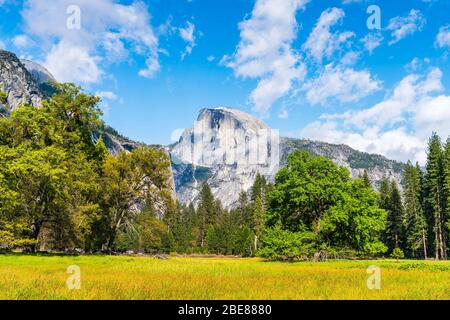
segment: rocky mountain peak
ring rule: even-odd
[[[208,181],[215,196],[220,199],[225,207],[232,207],[237,200],[239,193],[249,189],[258,173],[272,179],[279,168],[280,159],[279,150],[279,136],[277,131],[273,130],[259,119],[240,111],[230,108],[221,107],[214,109],[202,109],[192,129],[185,130],[178,143],[172,146],[171,152],[174,163],[175,180],[179,197],[182,203],[196,202],[202,182]]]
[[[251,164],[268,164],[275,155],[273,151],[276,149],[278,141],[275,132],[262,121],[243,112],[229,108],[220,107],[215,109],[204,109],[200,110],[199,116],[192,129],[186,130],[172,150],[173,155],[181,161],[201,166],[222,165]]]
[[[57,83],[56,79],[53,76],[46,68],[39,64],[30,60],[24,59],[20,60],[25,67],[31,75],[34,80],[39,84],[52,83],[52,84]]]
[[[23,104],[27,103],[35,105],[41,105],[44,95],[40,89],[38,84],[22,62],[18,58],[15,54],[6,51],[0,50],[0,91],[5,92],[7,96],[6,102],[0,102],[0,108],[8,113],[12,110]]]
[[[200,110],[197,122],[205,121],[210,121],[211,129],[216,128],[221,122],[228,121],[234,122],[234,128],[241,128],[257,130],[270,130],[270,128],[262,121],[257,118],[250,115],[241,111],[232,108],[226,107],[219,107],[214,109],[209,109],[205,108]]]

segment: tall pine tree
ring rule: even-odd
[[[379,194],[379,199],[378,204],[380,208],[385,210],[389,210],[389,202],[391,190],[390,189],[390,183],[388,179],[387,178],[383,178],[380,183]]]
[[[445,147],[444,156],[444,194],[445,192],[444,198],[445,204],[444,217],[444,221],[446,221],[446,227],[444,235],[444,239],[446,239],[447,243],[447,251],[450,247],[450,137],[446,143]]]
[[[217,208],[217,204],[209,186],[206,182],[202,185],[202,189],[200,195],[200,200],[197,213],[199,221],[199,240],[201,248],[204,248],[209,226],[213,225],[216,221],[217,217],[216,212]]]
[[[406,247],[408,255],[413,258],[421,257],[425,259],[427,258],[427,227],[421,204],[421,169],[417,166],[413,166],[409,161],[406,166],[403,178],[404,190],[404,201],[406,233]]]
[[[392,181],[390,188],[390,194],[388,208],[388,223],[386,231],[386,243],[390,252],[397,248],[402,248],[404,243],[404,225],[403,206],[402,202],[401,193],[397,184],[395,181]]]
[[[424,182],[425,193],[424,197],[426,218],[429,225],[429,233],[431,236],[428,241],[433,244],[432,248],[436,259],[447,259],[444,231],[444,209],[445,203],[444,199],[445,195],[444,188],[444,176],[443,153],[441,139],[435,132],[432,136],[430,139],[428,148],[427,171]]]

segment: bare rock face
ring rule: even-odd
[[[263,174],[269,181],[273,181],[278,169],[286,164],[288,155],[296,150],[306,150],[313,154],[328,157],[336,164],[348,168],[353,177],[357,177],[366,170],[375,187],[384,177],[401,181],[404,165],[377,155],[373,155],[357,151],[345,145],[334,145],[321,142],[289,138],[280,138],[277,131],[273,130],[260,120],[242,112],[228,108],[202,109],[193,128],[185,131],[178,142],[170,147],[172,158],[175,184],[179,201],[185,204],[193,203],[197,204],[202,182],[208,182],[216,198],[220,199],[224,207],[232,208],[236,205],[240,191],[248,191],[252,185],[257,174]]]
[[[26,103],[34,105],[41,105],[44,95],[30,73],[16,55],[6,51],[0,50],[0,91],[7,93],[7,99],[6,103],[0,102],[2,109],[8,113],[21,105]]]
[[[46,68],[39,64],[32,61],[25,59],[21,59],[23,60],[20,60],[25,67],[31,75],[34,80],[39,84],[50,83],[57,83],[56,79],[53,76]]]
[[[213,193],[222,203],[226,207],[231,207],[235,205],[240,192],[248,190],[252,185],[258,173],[272,179],[278,170],[280,161],[279,150],[279,138],[278,133],[270,128],[260,120],[242,112],[227,108],[220,108],[216,109],[202,109],[193,129],[186,130],[176,145],[172,146],[171,154],[174,163],[173,167],[177,192],[182,203],[196,202],[203,182],[208,181]]]

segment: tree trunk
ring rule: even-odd
[[[34,241],[35,239],[36,243],[31,246],[32,253],[36,253],[38,251],[39,243],[38,243],[40,232],[41,232],[42,222],[36,221],[34,221],[31,226],[31,234]]]
[[[117,234],[116,230],[111,230],[107,243],[107,249],[110,253],[111,252],[115,241],[116,235]]]
[[[424,259],[427,260],[427,252],[426,239],[426,235],[423,229],[422,231],[422,235],[423,249]]]
[[[439,242],[439,246],[440,258],[442,259],[446,259],[446,253],[444,247],[444,241],[443,237],[442,222],[441,217],[439,214],[438,228]]]

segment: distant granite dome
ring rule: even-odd
[[[216,198],[220,199],[224,207],[233,208],[237,203],[240,192],[249,190],[253,183],[257,173],[264,175],[269,181],[273,181],[278,169],[286,164],[288,155],[296,150],[305,150],[313,154],[327,157],[338,165],[348,168],[353,177],[358,177],[366,169],[375,187],[385,177],[401,182],[404,164],[389,160],[382,156],[369,154],[357,151],[345,145],[336,145],[314,141],[281,137],[264,122],[248,114],[231,108],[221,107],[214,109],[202,109],[193,128],[185,131],[178,142],[170,147],[172,158],[176,190],[181,203],[187,204],[192,203],[197,204],[201,186],[203,182],[208,182]]]
[[[240,192],[251,187],[258,173],[272,179],[279,168],[280,159],[279,152],[279,138],[276,132],[259,119],[237,110],[222,107],[215,109],[202,109],[193,128],[185,131],[178,142],[171,149],[171,153],[174,164],[173,168],[178,196],[182,203],[196,202],[203,181],[208,181],[216,198],[220,199],[225,207],[232,207],[237,200]]]

